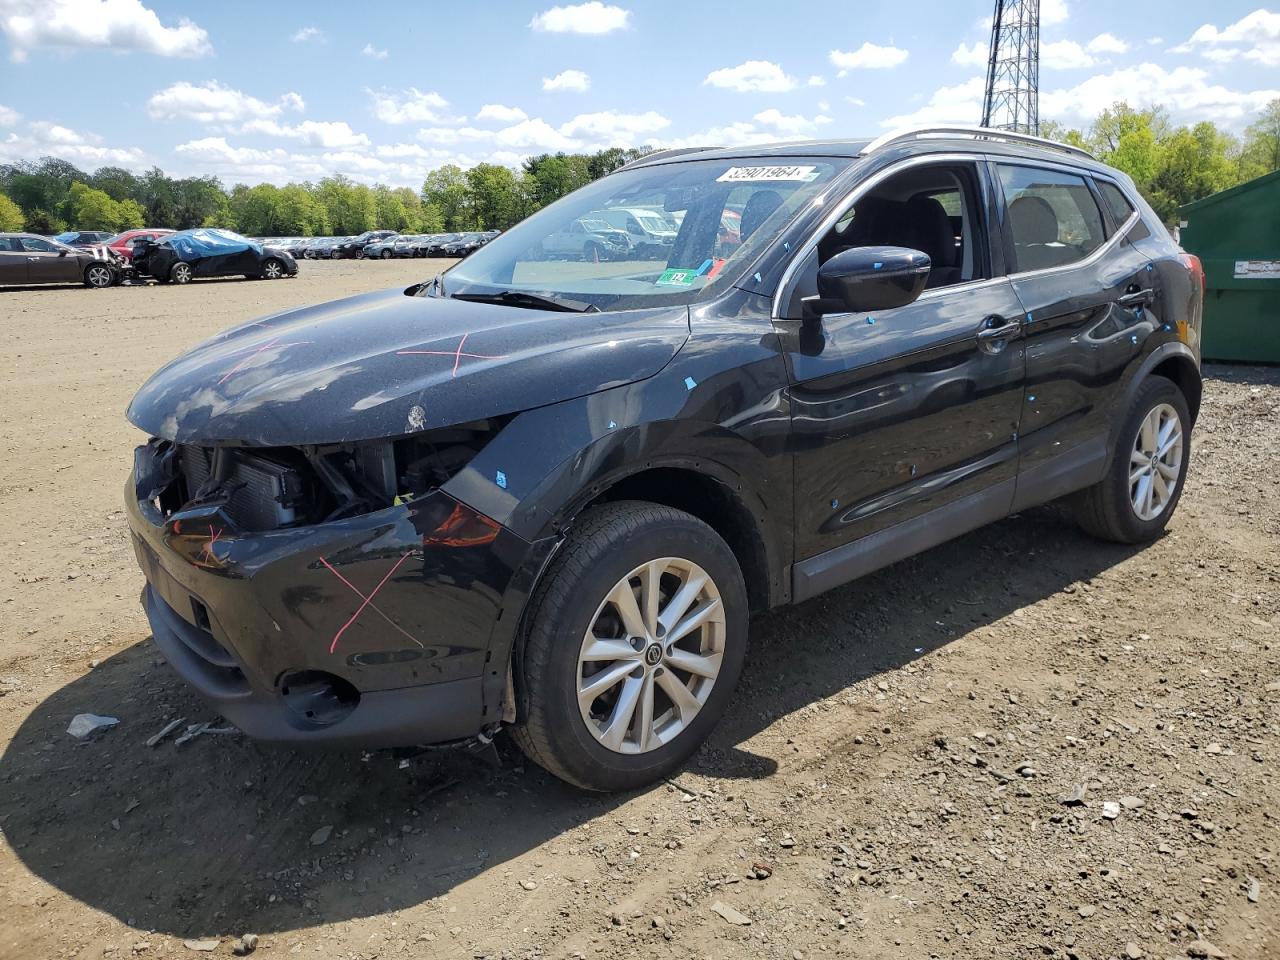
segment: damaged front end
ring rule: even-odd
[[[489,665],[491,635],[517,571],[527,563],[532,545],[440,490],[505,424],[496,418],[385,441],[293,447],[202,446],[155,439],[137,449],[127,500],[135,551],[148,582],[142,598],[157,644],[175,669],[231,722],[257,738],[367,746],[404,746],[469,738],[496,728],[502,714],[505,664]]]

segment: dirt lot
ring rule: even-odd
[[[136,385],[172,354],[230,324],[284,307],[417,279],[440,262],[304,264],[299,279],[274,283],[206,282],[183,288],[0,291],[0,601],[0,958],[230,955],[240,934],[257,933],[259,957],[1080,957],[1280,957],[1280,505],[1280,369],[1211,367],[1187,493],[1166,538],[1142,552],[1088,541],[1053,507],[1026,513],[752,626],[752,657],[730,716],[692,766],[673,782],[632,796],[589,797],[562,786],[506,749],[501,770],[458,756],[415,758],[297,753],[224,734],[145,745],[171,719],[216,720],[165,667],[150,640],[119,503],[136,434],[121,414]],[[82,711],[119,717],[119,725],[82,744],[64,731]]]

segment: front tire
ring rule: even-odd
[[[723,715],[746,656],[748,623],[746,590],[737,560],[725,542],[707,524],[684,512],[654,504],[630,501],[604,505],[583,515],[547,571],[529,606],[520,665],[526,711],[511,733],[524,753],[557,777],[587,790],[610,791],[631,790],[669,775],[690,757]]]
[[[182,262],[178,262],[173,265],[169,274],[169,280],[176,284],[183,285],[189,283],[192,278],[192,269],[189,264]]]
[[[96,289],[103,289],[113,285],[117,279],[115,271],[105,264],[93,263],[86,267],[84,274],[84,284],[88,287]]]
[[[1109,470],[1102,481],[1076,495],[1075,509],[1078,522],[1086,532],[1102,539],[1131,544],[1155,540],[1167,525],[1181,497],[1189,465],[1191,421],[1188,405],[1182,392],[1171,380],[1153,375],[1142,383],[1122,424]]]
[[[278,258],[269,258],[263,262],[261,275],[263,279],[270,280],[274,280],[282,278],[285,273],[284,265]]]

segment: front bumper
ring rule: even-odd
[[[186,509],[165,517],[147,495],[155,486],[144,463],[129,480],[125,500],[135,553],[147,581],[142,600],[158,646],[174,669],[218,712],[248,734],[261,739],[342,746],[387,747],[443,742],[473,736],[500,722],[508,647],[498,640],[498,655],[492,655],[496,626],[533,551],[529,543],[438,490],[407,505],[330,523],[255,533],[241,533],[219,508]],[[155,454],[153,445],[139,449],[138,463]]]

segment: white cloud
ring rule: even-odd
[[[672,148],[693,147],[740,146],[772,142],[777,139],[777,133],[759,129],[751,123],[740,121],[712,128],[683,137],[658,140],[657,146]]]
[[[977,67],[985,66],[988,62],[989,56],[989,44],[976,41],[972,45],[967,45],[962,41],[951,55],[951,62],[962,66]]]
[[[1078,69],[1092,66],[1098,61],[1078,43],[1070,40],[1062,40],[1054,42],[1042,44],[1040,50],[1040,59],[1041,65],[1050,69],[1064,70],[1069,69]]]
[[[366,134],[354,132],[346,121],[317,121],[307,120],[295,125],[282,125],[271,119],[260,119],[250,121],[241,127],[241,132],[259,134],[300,140],[309,146],[331,149],[348,147],[369,146],[371,141]]]
[[[973,126],[978,122],[982,112],[982,101],[985,90],[985,77],[978,75],[960,84],[942,87],[935,91],[925,105],[912,112],[891,117],[883,120],[881,126],[889,128],[955,123]],[[1041,116],[1048,116],[1042,105]]]
[[[852,105],[860,108],[866,106],[866,102],[862,99],[851,96],[845,96],[845,101]]]
[[[1074,87],[1050,91],[1041,90],[1040,113],[1042,119],[1050,118],[1071,124],[1086,124],[1114,102],[1124,100],[1137,109],[1159,104],[1167,107],[1175,122],[1189,123],[1207,119],[1229,126],[1241,126],[1271,100],[1280,96],[1280,89],[1239,91],[1209,82],[1209,72],[1198,68],[1180,67],[1169,70],[1157,64],[1145,63],[1090,77]]]
[[[849,69],[885,69],[895,67],[906,61],[909,55],[908,51],[892,46],[882,46],[869,42],[865,42],[857,51],[830,50],[829,61],[840,70],[839,76],[844,76]]]
[[[312,40],[324,40],[324,32],[315,26],[307,26],[298,30],[292,35],[291,40],[296,43],[300,43]]]
[[[637,114],[629,114],[607,111],[579,115],[562,125],[558,131],[565,136],[582,139],[589,143],[604,143],[608,145],[628,146],[640,142],[646,137],[670,126],[671,120],[654,111]]]
[[[453,122],[438,112],[448,107],[448,101],[434,91],[424,92],[412,87],[398,92],[378,91],[368,91],[374,100],[374,114],[380,120],[389,124],[429,123],[434,124]]]
[[[820,114],[811,119],[801,115],[786,115],[774,107],[755,114],[753,119],[758,123],[771,128],[782,134],[798,137],[811,132],[818,126],[832,122],[830,117]]]
[[[589,75],[582,71],[574,69],[568,69],[552,77],[543,77],[542,86],[543,91],[560,92],[585,92],[590,88],[591,82]]]
[[[1174,52],[1189,52],[1199,49],[1206,58],[1218,63],[1230,62],[1240,58],[1266,66],[1280,65],[1280,13],[1260,9],[1221,29],[1212,24],[1206,24],[1197,29],[1186,43],[1174,48]]]
[[[1103,33],[1094,37],[1087,45],[1087,49],[1092,53],[1107,54],[1123,54],[1129,50],[1129,44],[1110,33]]]
[[[437,126],[424,128],[417,131],[416,138],[426,143],[452,146],[465,142],[491,141],[496,135],[496,131],[465,126],[457,127]]]
[[[1068,0],[1041,0],[1040,9],[1041,25],[1055,25],[1066,21],[1070,14]],[[988,22],[988,31],[991,26]]]
[[[180,81],[152,95],[147,104],[148,115],[154,120],[188,120],[204,123],[233,123],[254,119],[275,118],[286,110],[303,111],[305,104],[301,97],[295,92],[286,93],[275,102],[268,103],[214,81],[195,84],[185,81]]]
[[[484,104],[476,115],[476,120],[491,120],[506,123],[517,122],[528,118],[526,112],[518,107],[496,104]]]
[[[361,53],[366,56],[379,60],[384,60],[388,58],[388,50],[375,48],[370,41],[362,48]]]
[[[562,133],[541,118],[526,120],[500,130],[493,135],[494,142],[499,146],[509,148],[552,152],[577,150],[580,145],[576,140]]]
[[[0,127],[15,126],[21,117],[20,113],[4,105],[0,104]]]
[[[534,16],[529,25],[533,30],[549,32],[564,32],[582,34],[602,34],[625,28],[629,25],[630,11],[619,7],[605,4],[596,0],[579,4],[554,7]]]
[[[821,87],[826,85],[827,81],[822,75],[812,75],[808,78],[807,85],[810,87]]]
[[[46,48],[64,50],[82,48],[105,49],[121,53],[137,51],[168,57],[191,58],[202,57],[212,52],[207,31],[184,17],[172,26],[163,25],[156,13],[137,0],[6,0],[0,8],[0,30],[9,40],[12,61],[25,61],[31,51]]]
[[[103,165],[117,165],[142,169],[150,160],[141,149],[134,147],[117,148],[104,145],[102,136],[93,133],[77,131],[50,121],[29,122],[23,132],[11,132],[0,144],[0,162],[7,162],[49,155],[54,155],[80,165],[90,168]],[[11,116],[16,123],[18,115],[14,112]]]
[[[709,73],[703,81],[704,85],[733,90],[737,92],[785,92],[795,88],[798,81],[785,73],[779,65],[770,61],[750,60],[735,67],[718,69]]]

